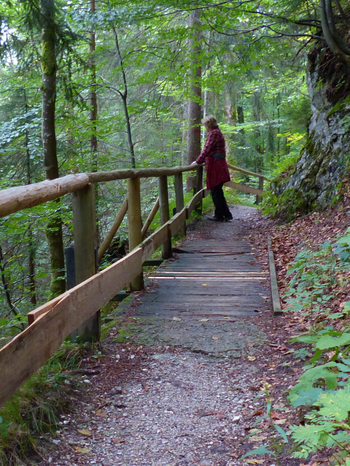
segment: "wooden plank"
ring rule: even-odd
[[[159,248],[168,236],[168,230],[169,226],[167,222],[155,232],[143,241],[140,245],[143,251],[142,261],[144,262],[146,260]]]
[[[37,319],[42,315],[46,313],[56,305],[59,301],[63,299],[66,294],[67,293],[65,293],[61,295],[44,304],[32,311],[28,312],[27,317],[28,321],[28,325],[30,325]]]
[[[0,191],[0,217],[2,217],[24,209],[45,203],[45,202],[59,198],[65,194],[77,191],[88,185],[89,181],[89,176],[86,174],[73,174],[51,180],[46,180],[41,182],[28,185],[10,188]]]
[[[20,385],[42,366],[59,347],[66,337],[76,329],[99,309],[108,302],[132,280],[139,274],[142,267],[142,248],[137,248],[119,261],[68,291],[57,304],[35,321],[24,331],[18,335],[0,350],[0,371],[2,375],[0,379],[0,405],[10,398]]]
[[[262,195],[263,191],[260,190],[241,183],[237,183],[232,181],[229,181],[224,184],[224,186],[225,186],[238,190],[242,192],[247,193],[258,195]]]
[[[143,266],[159,267],[163,262],[163,259],[149,259],[143,262]]]
[[[201,189],[201,190],[197,192],[190,202],[187,204],[188,214],[189,216],[193,210],[194,210],[196,206],[204,196],[206,189]]]
[[[271,237],[269,235],[268,240],[268,245],[269,267],[270,272],[271,290],[271,295],[272,299],[273,311],[274,315],[278,315],[283,313],[281,307],[279,294],[278,287],[277,277],[274,258],[271,241]]]
[[[178,213],[173,216],[170,222],[170,228],[172,236],[176,235],[178,233],[182,234],[183,232],[183,226],[186,220],[186,209],[182,209],[182,211]]]

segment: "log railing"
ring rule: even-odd
[[[206,189],[200,189],[195,195],[188,205],[184,206],[182,173],[193,170],[202,171],[202,166],[188,166],[186,167],[141,169],[71,175],[53,180],[20,187],[10,188],[0,192],[0,216],[4,217],[20,210],[50,201],[69,193],[73,194],[74,251],[76,281],[77,285],[56,298],[42,305],[28,314],[28,327],[0,350],[0,370],[2,374],[0,381],[0,405],[4,403],[17,389],[26,380],[47,361],[67,337],[80,328],[80,336],[95,340],[99,338],[99,310],[123,289],[131,285],[131,289],[141,289],[143,285],[143,263],[161,246],[163,259],[171,255],[171,236],[184,232],[187,218],[206,193]],[[115,234],[127,210],[129,229],[129,254],[97,274],[95,272],[95,212],[93,183],[120,179],[128,179],[128,200],[124,202],[111,230],[97,253],[101,258],[110,240]],[[159,177],[159,206],[162,226],[145,239],[146,225],[142,229],[140,187],[140,178]],[[167,176],[175,176],[176,213],[170,220]],[[151,213],[154,218],[156,209]],[[147,221],[149,227],[152,218]]]
[[[136,290],[143,288],[143,264],[158,248],[162,246],[162,258],[171,257],[171,237],[177,234],[184,234],[187,219],[206,194],[206,190],[202,188],[202,166],[190,165],[185,167],[140,169],[70,175],[53,180],[20,187],[10,188],[0,192],[0,217],[56,199],[70,192],[73,196],[74,249],[76,281],[77,285],[54,299],[42,305],[28,314],[28,327],[0,350],[0,406],[18,389],[18,387],[46,362],[68,336],[80,328],[80,335],[95,340],[99,338],[99,310],[126,287]],[[124,202],[110,231],[98,250],[98,257],[101,259],[127,212],[129,229],[129,254],[102,271],[95,274],[95,211],[93,183],[116,180],[128,179],[128,199]],[[143,227],[141,216],[140,178],[159,177],[159,197]],[[197,170],[197,181],[194,198],[184,206],[183,181],[183,172]],[[168,176],[174,176],[176,207],[176,214],[169,219]],[[147,230],[159,208],[162,227],[145,238]]]
[[[238,190],[245,193],[252,194],[256,194],[256,203],[259,204],[262,198],[264,187],[264,180],[271,181],[266,177],[264,175],[255,173],[251,171],[229,164],[228,163],[229,168],[234,171],[237,171],[246,175],[257,177],[259,181],[259,187],[257,188],[252,187],[245,184],[239,183],[232,181],[225,183],[225,186]]]

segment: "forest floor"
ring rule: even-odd
[[[288,431],[289,426],[300,421],[301,412],[293,410],[286,400],[287,390],[295,384],[302,371],[303,362],[294,357],[295,344],[290,342],[291,337],[309,329],[312,323],[302,316],[288,312],[274,317],[271,310],[258,313],[247,320],[265,337],[252,351],[248,346],[239,358],[214,358],[200,352],[193,352],[178,345],[174,346],[157,341],[147,345],[141,344],[128,335],[125,341],[116,341],[122,327],[126,329],[137,309],[137,293],[123,317],[102,344],[100,355],[96,360],[96,355],[85,358],[82,365],[85,374],[86,390],[75,400],[73,413],[62,416],[60,428],[55,438],[40,448],[40,458],[31,463],[42,465],[157,465],[193,465],[230,466],[254,464],[291,466],[296,465],[329,465],[327,457],[316,456],[311,460],[297,460],[292,457],[292,446],[277,431]],[[288,264],[303,246],[322,242],[344,232],[349,225],[350,200],[347,196],[343,205],[323,213],[313,213],[300,218],[288,225],[279,224],[261,215],[259,210],[235,207],[245,217],[238,220],[262,270],[268,273],[267,235],[271,236],[281,294],[285,291],[288,280],[286,273]],[[332,306],[341,307],[345,301],[350,300],[350,281],[338,292]],[[243,455],[266,444],[271,453]],[[202,237],[201,222],[189,233],[194,239]],[[271,403],[272,408],[267,415],[267,406]]]

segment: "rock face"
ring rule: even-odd
[[[311,51],[308,58],[308,86],[311,99],[312,114],[308,129],[308,141],[303,150],[293,172],[286,175],[284,179],[275,184],[274,192],[279,198],[282,196],[285,211],[280,214],[289,217],[296,213],[306,212],[316,208],[325,208],[336,201],[341,193],[342,187],[349,173],[350,157],[350,73],[347,67],[323,42]]]

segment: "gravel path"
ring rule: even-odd
[[[241,454],[251,448],[245,436],[253,426],[256,414],[261,412],[265,400],[260,396],[256,396],[259,391],[261,373],[254,356],[266,339],[264,332],[257,324],[257,317],[242,317],[234,322],[212,322],[200,323],[191,321],[183,331],[186,342],[185,348],[172,341],[174,327],[165,320],[159,319],[159,329],[155,332],[156,323],[152,321],[149,332],[154,339],[152,344],[134,340],[132,344],[122,344],[114,342],[119,330],[114,328],[109,338],[102,344],[104,357],[96,363],[92,359],[85,362],[89,368],[98,368],[99,374],[86,376],[87,393],[82,394],[73,414],[62,417],[61,429],[54,440],[54,448],[49,445],[42,459],[35,464],[43,465],[140,465],[187,465],[216,466],[248,464]],[[223,224],[220,235],[225,238],[225,229],[231,236],[233,227],[236,237],[249,234],[250,218],[258,215],[254,209],[234,207],[233,214],[236,219],[230,227]],[[239,351],[224,352],[198,351],[199,341],[218,342],[221,338],[226,348],[231,337],[233,349],[239,347]],[[181,334],[181,324],[176,320],[175,335]],[[267,310],[263,310],[261,318],[270,318]],[[168,338],[154,338],[155,334],[166,334]],[[232,332],[227,332],[227,325],[232,325]],[[144,339],[145,326],[141,332]],[[130,319],[135,326],[135,317]],[[272,461],[263,464],[274,465]],[[194,231],[189,236],[199,234]]]

